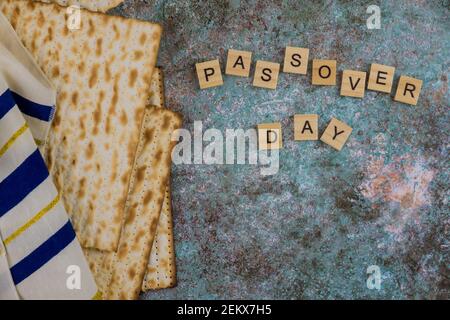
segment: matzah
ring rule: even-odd
[[[148,106],[154,106],[162,108],[165,108],[164,82],[164,78],[162,68],[158,67],[156,67],[152,76],[150,86],[150,91],[147,103]]]
[[[126,215],[120,239],[119,247],[117,252],[107,253],[89,248],[84,251],[99,288],[103,293],[103,297],[107,299],[136,299],[139,295],[149,259],[151,249],[160,215],[171,167],[171,153],[174,143],[171,139],[172,133],[181,126],[181,117],[177,114],[165,109],[150,106],[146,110],[140,137],[135,165],[132,174],[130,185],[130,190],[126,206]]]
[[[176,266],[173,235],[173,223],[172,219],[170,183],[167,184],[166,191],[158,224],[150,255],[150,259],[147,267],[147,271],[142,286],[143,291],[173,287],[176,283]],[[156,68],[152,77],[151,88],[151,92],[149,100],[149,105],[164,107],[164,80],[162,68]]]
[[[144,279],[142,289],[144,291],[155,289],[160,289],[173,287],[176,283],[176,267],[173,234],[173,222],[171,206],[170,188],[170,184],[168,184],[165,194],[165,199],[162,208],[150,256],[150,259]]]
[[[56,3],[62,6],[67,6],[76,5],[83,8],[93,11],[97,11],[104,12],[117,6],[125,0],[33,0],[36,1],[51,3]]]
[[[80,30],[68,30],[66,18],[66,9],[57,5],[18,0],[2,0],[0,4],[0,9],[10,21],[21,40],[35,58],[38,64],[57,88],[58,93],[56,114],[49,134],[45,158],[57,186],[62,193],[64,202],[82,246],[112,251],[117,249],[121,231],[128,188],[151,79],[158,52],[161,30],[159,25],[146,22],[110,16],[82,10]]]

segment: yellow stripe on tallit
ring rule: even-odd
[[[40,211],[32,218],[27,222],[19,228],[8,237],[4,240],[4,245],[6,246],[19,236],[38,221],[47,213],[58,203],[60,199],[60,195],[58,194],[47,206]]]
[[[14,143],[28,128],[28,124],[26,122],[22,127],[15,132],[8,140],[5,145],[0,148],[0,157],[4,155],[6,152]]]

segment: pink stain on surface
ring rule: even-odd
[[[376,159],[372,160],[367,169],[368,170],[367,179],[360,185],[363,196],[373,201],[382,201],[388,204],[400,204],[400,211],[393,216],[390,210],[381,219],[385,230],[400,237],[406,224],[412,222],[419,225],[420,220],[421,208],[426,205],[430,204],[430,196],[428,188],[435,174],[434,170],[429,168],[425,159],[421,158],[413,158],[409,155],[404,156],[395,158],[391,163],[385,164],[383,159]]]

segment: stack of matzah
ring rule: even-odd
[[[176,283],[176,268],[174,247],[173,224],[171,206],[170,184],[168,183],[165,193],[164,200],[156,232],[146,273],[142,287],[143,291],[154,289],[159,289],[173,287]],[[148,102],[149,106],[164,108],[165,104],[164,93],[164,81],[162,69],[156,68],[152,78],[150,97]]]
[[[175,270],[165,267],[167,261],[174,268],[170,209],[168,187],[171,162],[171,133],[181,126],[181,119],[177,114],[162,108],[163,97],[160,90],[149,99],[159,106],[146,107],[160,40],[160,26],[151,23],[115,17],[82,10],[80,29],[69,30],[66,9],[58,5],[22,0],[1,0],[0,9],[10,21],[24,45],[30,50],[40,66],[58,90],[57,109],[45,150],[47,164],[63,199],[103,296],[110,299],[135,299],[142,289],[173,286]],[[95,7],[95,1],[88,1],[91,9],[106,10],[103,5],[118,1],[97,1],[103,7]],[[157,271],[162,267],[171,276],[167,277]],[[63,5],[78,1],[54,1]],[[158,228],[161,212],[163,217]]]

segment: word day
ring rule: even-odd
[[[171,140],[178,143],[174,146],[171,156],[174,165],[187,164],[196,164],[219,165],[227,164],[250,165],[261,165],[260,173],[265,176],[277,174],[279,170],[279,152],[283,144],[282,132],[280,123],[271,123],[259,124],[257,128],[241,129],[226,129],[224,133],[215,128],[210,128],[204,131],[202,121],[194,121],[193,136],[188,129],[179,129],[174,131]],[[295,114],[294,119],[294,140],[301,141],[319,140],[318,127],[319,116],[315,114]],[[353,129],[337,119],[333,118],[321,136],[320,140],[328,144],[337,150],[341,150],[351,133]],[[208,143],[205,147],[203,142]]]
[[[343,70],[340,95],[358,98],[364,98],[366,86],[368,90],[391,93],[394,77],[395,67],[372,63],[370,69],[369,77],[366,76],[366,72],[354,70]],[[254,70],[253,86],[276,90],[280,69],[280,63],[257,60]],[[337,60],[329,60],[313,59],[312,64],[312,85],[336,86],[337,70]],[[223,85],[220,61],[218,59],[195,64],[200,87],[204,89]],[[286,47],[283,68],[284,73],[307,74],[309,58],[309,49],[296,47]],[[230,49],[228,53],[225,74],[234,76],[249,77],[252,60],[252,52]],[[400,102],[416,106],[422,86],[422,80],[400,75],[394,100]]]
[[[319,116],[316,114],[296,114],[294,117],[294,141],[306,141],[319,140],[318,131],[318,124]],[[320,138],[321,141],[340,151],[348,139],[352,131],[352,128],[343,122],[333,117]],[[258,125],[258,132],[259,150],[270,150],[279,149],[283,146],[281,123],[267,123]]]

